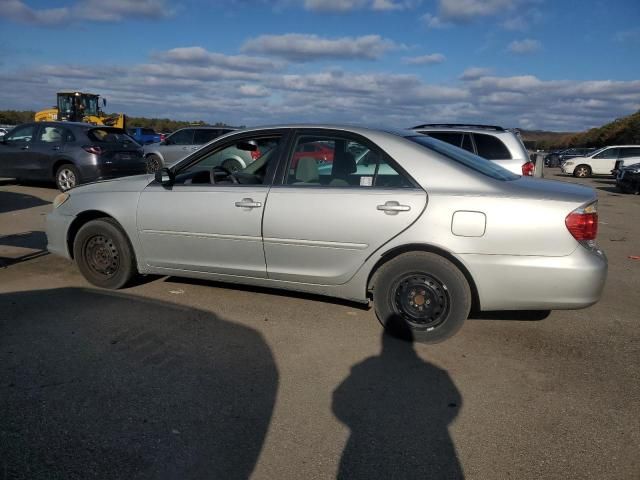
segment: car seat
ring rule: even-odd
[[[319,173],[317,163],[315,159],[311,157],[301,157],[298,161],[295,172],[295,178],[296,182],[293,184],[319,184]]]
[[[357,171],[357,167],[354,155],[349,152],[336,152],[334,156],[332,171],[332,179],[329,184],[331,186],[349,186],[348,177]]]

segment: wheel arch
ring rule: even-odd
[[[369,296],[373,293],[375,286],[376,276],[382,266],[390,261],[403,254],[414,252],[423,252],[436,254],[448,260],[458,268],[464,276],[468,283],[472,294],[472,304],[471,309],[476,312],[481,310],[481,305],[478,290],[475,282],[468,268],[457,258],[450,252],[440,247],[429,244],[409,244],[393,248],[384,253],[371,270],[368,277],[366,287]]]
[[[84,225],[93,220],[96,220],[102,218],[108,218],[115,222],[122,231],[122,232],[127,239],[131,248],[132,254],[135,255],[135,251],[134,251],[125,229],[122,226],[114,217],[100,210],[87,210],[78,214],[69,227],[67,231],[67,248],[70,256],[73,260],[74,256],[73,246],[78,232]]]
[[[55,180],[57,171],[62,165],[68,164],[72,165],[77,168],[77,167],[72,159],[68,157],[59,157],[54,160],[51,172],[50,171],[51,177],[51,178]]]

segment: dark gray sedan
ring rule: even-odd
[[[81,183],[144,173],[146,168],[142,147],[121,129],[82,123],[62,122],[35,122],[17,126],[0,139],[0,176],[26,180],[55,181],[58,188],[62,191],[66,191]]]

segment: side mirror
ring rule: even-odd
[[[165,167],[155,172],[155,180],[163,186],[167,187],[172,186],[175,180],[175,176],[170,169]]]
[[[102,98],[103,107],[106,107],[107,103],[106,98]]]

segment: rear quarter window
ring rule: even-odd
[[[508,149],[501,140],[493,136],[484,134],[474,133],[474,137],[476,145],[477,153],[480,156],[489,160],[502,160],[513,159]]]
[[[101,143],[131,143],[136,144],[135,140],[124,130],[116,128],[101,128],[93,128],[87,132],[87,136],[94,142]]]

